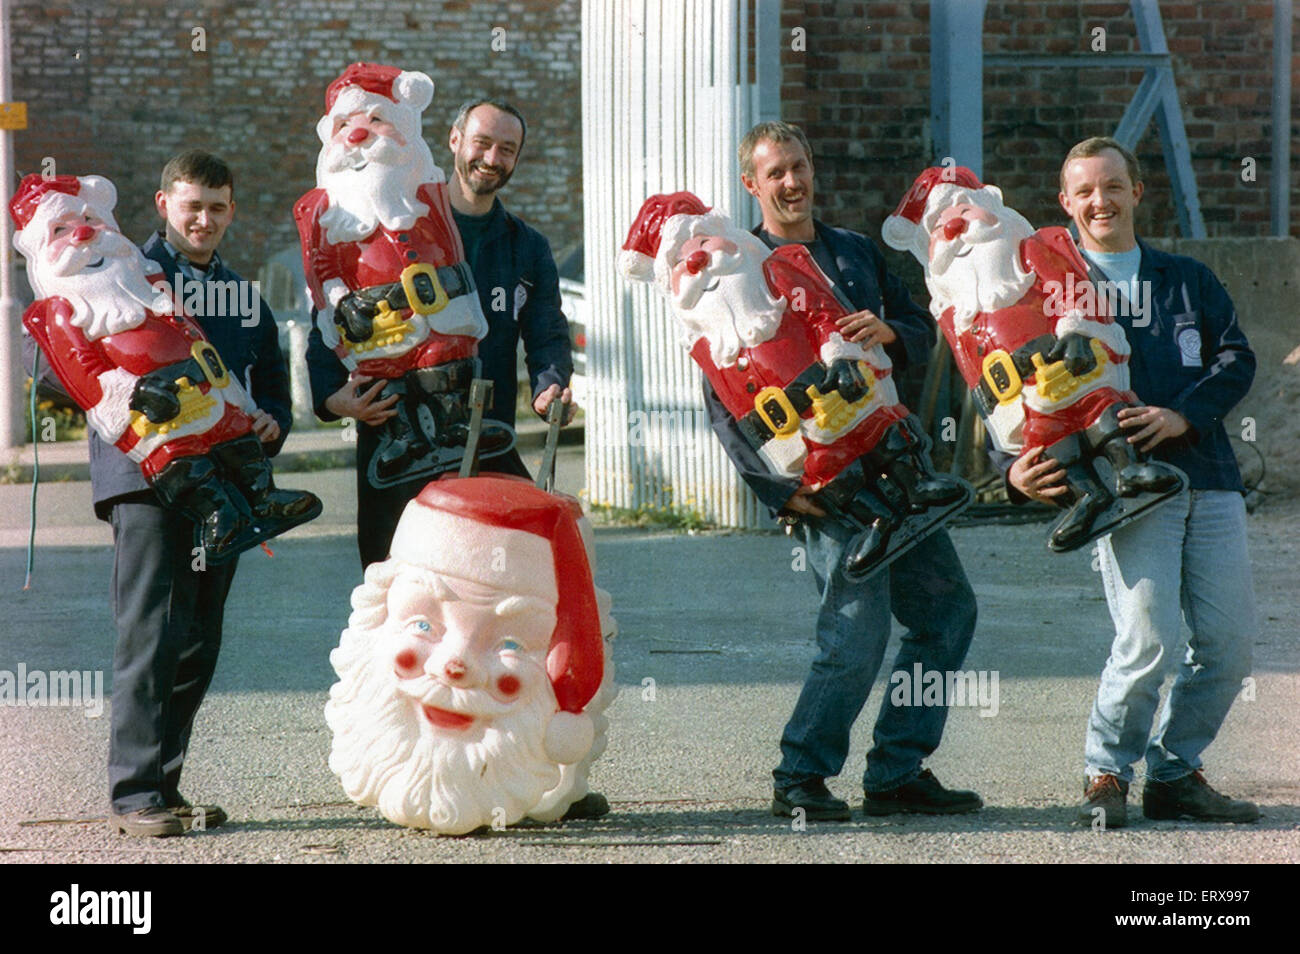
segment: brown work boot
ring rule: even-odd
[[[1113,775],[1104,774],[1085,778],[1085,795],[1077,816],[1081,823],[1091,824],[1098,821],[1100,830],[1125,827],[1127,820],[1127,798],[1129,783]]]
[[[142,809],[122,814],[110,812],[108,822],[110,829],[117,833],[140,837],[164,837],[180,835],[186,830],[183,823],[165,807],[149,806]]]

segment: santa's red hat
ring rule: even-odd
[[[10,202],[10,213],[16,228],[13,245],[28,259],[45,243],[48,222],[70,212],[78,214],[89,211],[117,231],[117,227],[112,214],[117,198],[115,187],[109,180],[99,176],[78,177],[70,175],[45,176],[33,173],[25,177]]]
[[[326,89],[325,114],[316,126],[322,143],[328,142],[332,133],[334,117],[377,109],[396,126],[406,139],[419,138],[421,134],[421,114],[431,101],[435,83],[426,73],[377,64],[360,62],[349,65]]]
[[[918,176],[893,213],[886,219],[882,228],[882,237],[887,244],[898,250],[911,251],[924,261],[928,247],[928,236],[921,227],[921,220],[932,201],[941,202],[954,190],[992,190],[1000,197],[1001,193],[992,186],[986,187],[969,168],[960,166],[941,166],[927,168]]]
[[[600,688],[604,672],[604,644],[590,561],[580,526],[581,510],[575,498],[548,493],[522,479],[494,475],[463,479],[431,481],[405,509],[391,544],[391,558],[453,579],[467,580],[555,605],[557,619],[545,665],[559,708],[545,732],[546,753],[561,764],[571,764],[586,756],[594,737],[594,725],[584,710]]]
[[[696,196],[686,190],[674,193],[654,195],[646,199],[630,229],[619,256],[618,265],[621,274],[630,279],[640,281],[651,281],[656,277],[656,261],[660,258],[662,240],[668,223],[677,218],[673,232],[686,221],[678,217],[703,216],[712,210]]]

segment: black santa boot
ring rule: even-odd
[[[1111,404],[1096,421],[1085,430],[1085,434],[1094,451],[1104,453],[1115,470],[1115,492],[1122,497],[1132,497],[1144,492],[1162,494],[1177,488],[1182,484],[1180,476],[1165,464],[1149,460],[1148,456],[1127,441],[1118,419],[1118,410],[1132,405]]]
[[[888,501],[878,498],[868,490],[872,477],[863,466],[863,461],[859,461],[838,476],[819,492],[817,500],[833,517],[857,531],[845,549],[842,566],[844,574],[851,580],[861,580],[887,552],[891,535],[902,523],[907,514],[889,509]]]
[[[166,507],[175,509],[196,523],[196,543],[203,548],[209,561],[217,562],[250,524],[252,515],[246,502],[237,494],[232,494],[212,461],[207,456],[187,456],[174,459],[152,479],[151,484]]]
[[[247,499],[255,519],[261,523],[283,523],[285,529],[312,518],[320,512],[321,504],[318,498],[310,492],[277,489],[274,484],[271,465],[257,437],[251,433],[242,437],[217,445],[212,451],[219,461],[230,482],[236,486]]]
[[[931,507],[954,503],[964,497],[966,492],[964,485],[954,477],[936,474],[928,453],[930,441],[910,415],[902,421],[891,424],[882,435],[876,447],[864,458],[869,465],[877,468],[898,486],[905,494],[912,513],[919,513]]]
[[[1090,459],[1084,455],[1080,435],[1076,432],[1044,449],[1042,457],[1054,459],[1065,471],[1066,484],[1074,496],[1074,503],[1052,529],[1049,539],[1049,547],[1055,552],[1066,552],[1080,547],[1090,539],[1095,521],[1114,503],[1115,497],[1099,480]]]

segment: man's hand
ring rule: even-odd
[[[1043,452],[1044,448],[1040,446],[1018,458],[1012,465],[1008,473],[1008,479],[1012,486],[1025,496],[1042,503],[1057,503],[1056,498],[1068,493],[1069,489],[1064,482],[1066,474],[1058,462],[1050,458],[1036,462]]]
[[[813,499],[816,492],[807,486],[801,486],[786,502],[782,510],[797,514],[825,517],[826,513]]]
[[[253,432],[263,444],[274,442],[279,437],[281,430],[277,421],[268,413],[259,409],[254,412],[252,417],[253,423]]]
[[[868,309],[836,319],[836,323],[847,341],[861,344],[863,348],[868,350],[876,345],[887,345],[897,340],[897,334],[882,320]]]
[[[567,408],[560,426],[565,426],[571,422],[576,412],[576,407],[573,403],[571,389],[566,387],[561,391],[559,384],[553,384],[537,396],[533,403],[533,409],[540,417],[545,418],[552,402],[558,397]]]
[[[363,386],[375,380],[368,376],[359,373],[353,377],[338,391],[328,397],[325,402],[326,409],[340,417],[349,417],[375,427],[397,414],[393,408],[399,397],[395,394],[381,400],[377,398],[386,383],[382,378],[363,390]]]
[[[1153,449],[1165,440],[1178,437],[1187,432],[1190,426],[1188,421],[1180,414],[1170,409],[1150,406],[1122,408],[1117,414],[1120,425],[1127,431],[1134,431],[1126,439],[1131,444],[1136,444],[1139,451],[1146,452]]]

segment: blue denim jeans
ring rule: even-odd
[[[1132,765],[1145,755],[1148,778],[1169,782],[1201,768],[1200,754],[1214,738],[1249,672],[1257,625],[1242,496],[1234,491],[1189,491],[1099,541],[1100,569],[1116,634],[1089,721],[1084,752],[1088,775],[1111,774],[1132,781]],[[1151,730],[1163,680],[1171,671],[1175,675],[1153,736]],[[1188,640],[1180,624],[1184,619],[1192,634]]]
[[[840,568],[850,534],[836,523],[805,517],[797,530],[822,597],[816,628],[819,650],[781,740],[782,764],[773,772],[776,788],[785,788],[811,779],[837,776],[847,759],[851,729],[876,679],[890,634],[890,613],[907,629],[893,667],[911,676],[916,662],[926,671],[959,670],[974,633],[977,613],[975,597],[946,531],[937,531],[887,568],[859,584],[846,580]],[[865,791],[882,791],[907,783],[919,775],[922,761],[938,747],[946,720],[947,706],[892,706],[887,684],[876,722],[863,781]]]

